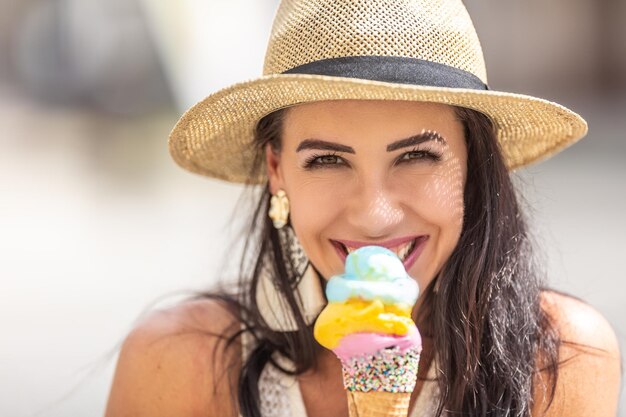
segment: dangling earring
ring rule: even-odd
[[[279,189],[276,195],[273,195],[270,200],[270,209],[268,215],[272,219],[274,227],[277,229],[280,229],[286,225],[289,214],[289,201],[284,190]]]
[[[291,226],[284,227],[287,223],[289,211],[289,204],[284,191],[279,190],[276,196],[272,197],[269,215],[278,231],[282,254],[290,257],[281,261],[290,263],[296,276],[296,283],[293,289],[296,302],[306,325],[311,325],[327,302],[323,292],[319,276],[310,262],[299,242]],[[272,330],[281,332],[298,331],[297,323],[288,302],[276,286],[270,257],[266,257],[261,271],[257,288],[256,300],[259,311],[264,320]]]

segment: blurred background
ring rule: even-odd
[[[175,166],[167,154],[166,137],[182,111],[220,87],[259,75],[276,0],[179,0],[171,3],[152,0],[0,0],[0,329],[0,415],[15,417],[40,416],[97,416],[103,413],[120,341],[144,310],[176,301],[191,291],[209,288],[218,277],[229,275],[223,260],[238,226],[231,216],[242,188],[191,174]],[[626,337],[626,317],[622,297],[626,289],[626,22],[625,0],[466,0],[482,41],[492,89],[525,93],[554,100],[584,115],[591,129],[587,139],[547,161],[519,171],[516,175],[531,208],[531,215],[551,286],[585,299],[603,313],[614,326],[623,348]],[[623,400],[619,416],[626,416]]]

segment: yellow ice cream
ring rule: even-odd
[[[338,346],[340,339],[348,334],[362,332],[401,335],[406,335],[410,329],[415,326],[411,318],[411,305],[395,304],[385,305],[381,300],[362,300],[353,298],[341,303],[329,303],[317,319],[314,331],[314,337],[321,345],[329,349],[333,349]]]

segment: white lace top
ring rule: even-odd
[[[294,376],[286,375],[268,362],[261,374],[259,384],[261,415],[265,417],[303,417],[307,416],[298,382]],[[436,375],[436,361],[433,361],[428,372],[427,379],[424,383],[413,409],[409,417],[433,417],[436,410],[436,400],[439,395],[438,387],[434,379]],[[251,348],[246,337],[242,337],[242,352],[244,361]],[[291,364],[285,357],[274,356],[279,365],[289,369]]]

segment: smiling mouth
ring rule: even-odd
[[[411,256],[416,248],[423,242],[428,239],[428,236],[419,236],[394,246],[388,244],[372,242],[367,243],[347,242],[332,240],[333,245],[343,254],[344,261],[348,254],[363,246],[376,245],[385,247],[396,254],[403,263]]]

